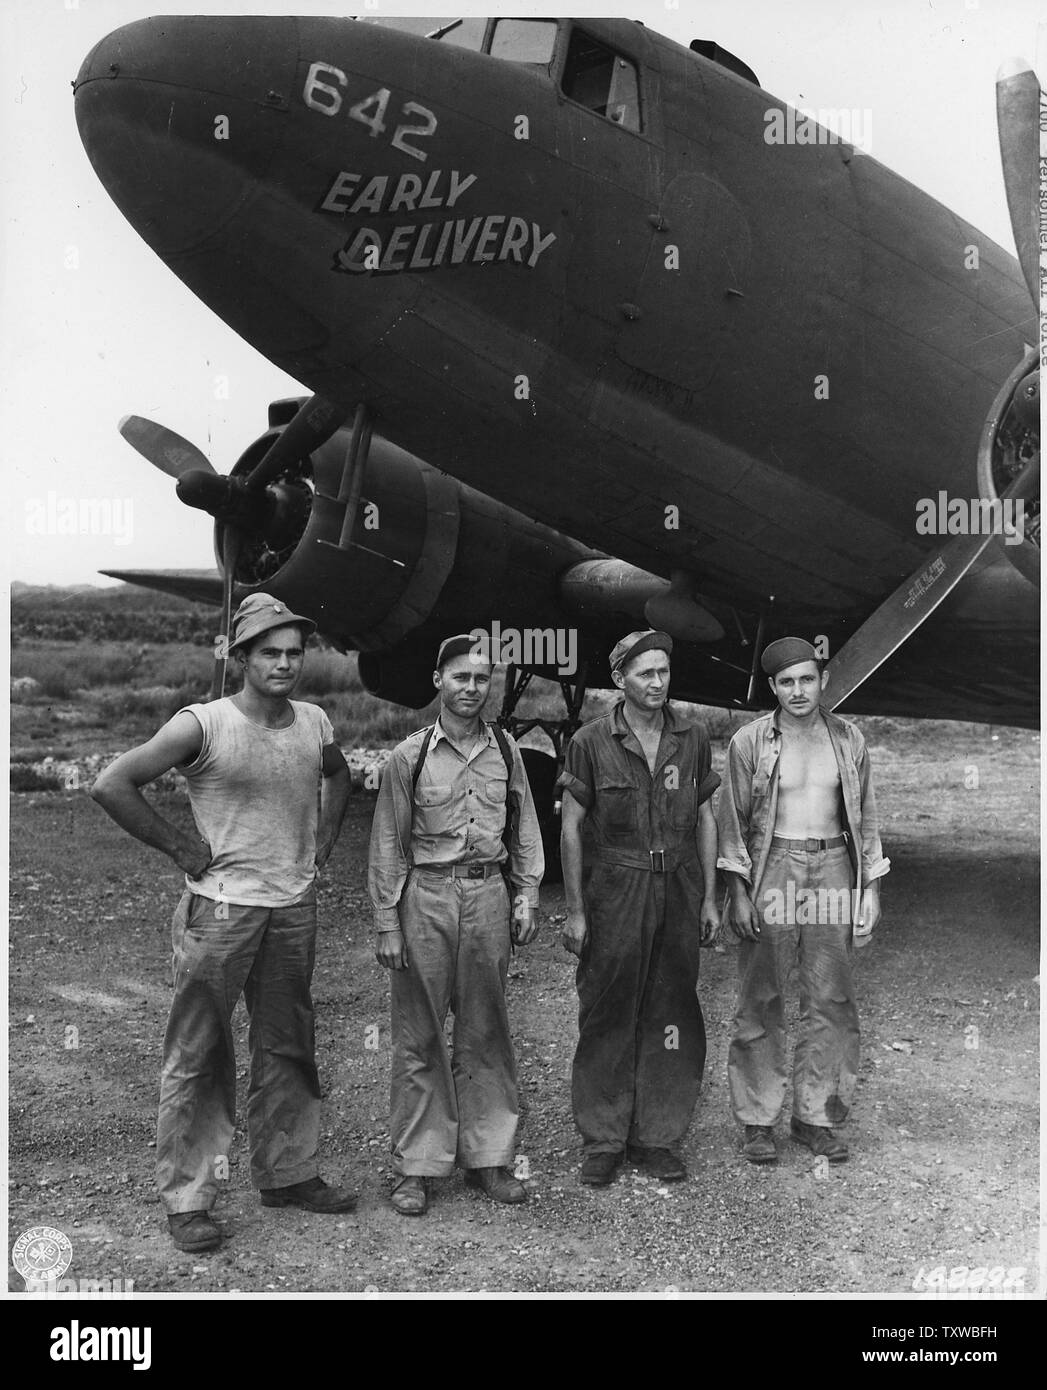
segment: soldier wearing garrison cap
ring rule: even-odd
[[[520,1203],[528,1194],[513,1172],[518,1111],[515,1063],[504,994],[511,946],[528,944],[537,931],[538,890],[544,869],[541,835],[520,751],[507,733],[480,718],[491,685],[491,657],[483,640],[461,633],[440,644],[433,678],[442,705],[435,725],[411,735],[395,748],[384,773],[372,825],[368,885],[374,908],[377,960],[391,972],[392,1065],[390,1127],[396,1180],[391,1196],[393,1208],[405,1217],[425,1214],[432,1182],[463,1168],[466,1182],[498,1203]],[[453,1050],[448,1052],[444,1029],[449,1010],[454,1013]]]
[[[667,706],[672,638],[662,631],[630,632],[609,655],[612,679],[624,698],[610,713],[582,727],[569,742],[561,785],[563,789],[561,848],[568,913],[562,944],[578,957],[579,1035],[571,1077],[574,1118],[583,1140],[582,1182],[607,1185],[625,1157],[662,1181],[683,1179],[687,1172],[677,1150],[692,1117],[704,1066],[706,1046],[703,1016],[696,992],[700,945],[714,940],[720,924],[715,895],[716,830],[710,799],[720,780],[711,770],[710,744],[704,727]],[[592,830],[593,863],[583,892],[581,831],[587,819]]]
[[[819,704],[829,676],[814,646],[804,639],[790,635],[769,643],[760,660],[778,707],[738,730],[729,744],[726,783],[718,801],[719,866],[729,884],[729,921],[739,940],[739,995],[727,1065],[733,1111],[745,1134],[742,1153],[753,1164],[777,1160],[774,1126],[785,1100],[788,1081],[783,1003],[789,974],[796,966],[802,1014],[792,1069],[792,1137],[832,1163],[848,1159],[848,1145],[831,1127],[846,1120],[853,1098],[859,1067],[859,1027],[851,965],[853,946],[866,944],[879,918],[879,880],[891,867],[882,854],[868,754],[861,731]]]
[[[249,1010],[250,1083],[246,1102],[251,1176],[265,1206],[293,1206],[313,1212],[346,1212],[356,1204],[354,1193],[326,1185],[317,1174],[321,1092],[315,1061],[313,1008],[310,991],[317,928],[315,882],[337,839],[349,791],[349,773],[325,712],[315,705],[290,699],[303,667],[305,642],[316,625],[267,593],[252,593],[234,614],[229,650],[244,679],[237,695],[181,709],[150,741],[122,755],[97,779],[92,796],[132,836],[166,853],[185,873],[185,889],[173,920],[174,991],[164,1044],[156,1148],[158,1182],[172,1240],[179,1249],[196,1253],[218,1245],[222,1236],[210,1214],[219,1189],[219,1160],[231,1151],[235,1122],[236,1058],[230,1019],[241,992]],[[186,834],[154,810],[139,789],[172,768],[185,776],[197,835]]]

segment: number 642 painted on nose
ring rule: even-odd
[[[342,90],[348,82],[345,72],[332,65],[314,61],[310,66],[304,83],[302,97],[307,106],[328,116],[337,116],[342,109],[345,100]],[[400,115],[419,117],[418,122],[403,121],[396,126],[390,142],[392,146],[424,162],[429,153],[407,142],[406,136],[425,138],[434,134],[438,124],[436,115],[429,109],[412,100],[401,105]],[[377,137],[387,130],[386,114],[392,94],[390,89],[382,87],[349,107],[346,112],[348,118],[356,120],[369,128],[372,136]],[[333,78],[338,85],[321,80],[321,74]]]

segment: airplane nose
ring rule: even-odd
[[[297,54],[294,18],[178,16],[140,20],[113,31],[89,52],[74,83],[75,113],[82,140],[93,167],[123,213],[161,256],[192,250],[220,231],[223,223],[241,207],[253,181],[263,176],[283,136],[282,121],[288,109]]]

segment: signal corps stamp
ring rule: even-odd
[[[47,1226],[36,1226],[23,1233],[17,1240],[12,1250],[12,1264],[25,1281],[27,1289],[48,1281],[57,1281],[68,1270],[72,1257],[72,1246],[66,1235],[58,1229]]]

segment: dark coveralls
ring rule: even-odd
[[[704,1021],[696,990],[699,971],[700,911],[704,885],[697,844],[698,808],[718,788],[721,779],[712,772],[709,739],[703,727],[689,722],[668,705],[653,774],[619,703],[610,713],[580,728],[569,743],[560,784],[587,810],[592,834],[591,874],[584,893],[589,936],[575,976],[579,997],[579,1037],[573,1065],[572,1102],[585,1153],[622,1152],[627,1143],[648,1148],[670,1148],[684,1136],[696,1103],[706,1056]]]

